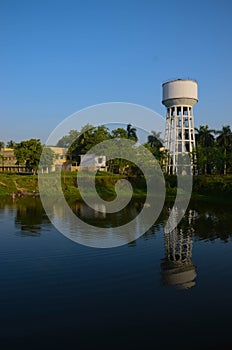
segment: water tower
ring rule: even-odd
[[[163,83],[162,88],[163,92],[162,103],[167,107],[165,138],[165,148],[168,150],[169,154],[166,171],[170,174],[179,174],[178,169],[178,158],[184,154],[193,152],[195,148],[194,119],[193,114],[193,105],[198,102],[198,85],[196,81],[192,80],[177,79]],[[190,171],[193,172],[193,166],[194,160],[191,155],[191,167]]]

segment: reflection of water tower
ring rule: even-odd
[[[162,102],[167,108],[166,122],[165,139],[165,147],[169,152],[170,156],[167,163],[167,172],[173,174],[178,174],[178,158],[181,154],[194,152],[195,146],[194,122],[193,111],[193,105],[198,102],[198,86],[197,81],[177,79],[178,80],[169,81],[163,84],[163,93]]]
[[[180,289],[187,289],[191,288],[196,285],[195,279],[197,275],[196,273],[195,266],[191,260],[192,256],[192,234],[191,229],[184,231],[176,227],[175,229],[170,232],[168,230],[164,230],[165,248],[165,259],[161,262],[162,274],[162,280],[165,285],[171,285],[175,286]],[[188,221],[191,221],[194,215],[194,212],[189,211]]]

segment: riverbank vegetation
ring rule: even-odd
[[[112,200],[115,196],[115,185],[118,180],[123,179],[127,179],[131,184],[133,188],[133,196],[136,198],[142,198],[146,196],[146,182],[143,176],[128,176],[117,174],[98,172],[95,180],[96,190],[101,197],[106,200]],[[223,176],[215,175],[203,175],[199,176],[193,176],[193,183],[192,196],[213,197],[225,197],[232,198],[232,175]],[[39,193],[38,180],[38,176],[30,174],[22,174],[2,173],[0,176],[0,195],[12,195],[14,192],[17,196],[17,193],[35,195]],[[81,200],[81,196],[78,189],[77,182],[77,172],[62,172],[61,181],[62,189],[65,197]],[[176,195],[177,185],[177,178],[173,175],[165,175],[164,178],[165,179],[166,195],[172,197]],[[53,180],[53,174],[46,174],[48,182]],[[54,193],[52,187],[48,185],[48,195]],[[88,181],[88,176],[86,175],[86,181]],[[85,189],[89,189],[87,185]]]

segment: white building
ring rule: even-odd
[[[99,156],[95,154],[86,154],[84,155],[80,155],[81,161],[80,160],[79,170],[84,170],[84,169],[88,170],[92,170],[107,171],[106,160],[106,156],[103,155]]]

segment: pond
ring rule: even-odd
[[[75,243],[58,232],[50,222],[44,211],[39,198],[9,198],[1,197],[0,202],[0,310],[0,341],[2,350],[29,344],[31,349],[37,348],[90,349],[153,349],[157,348],[188,349],[232,349],[231,327],[232,323],[232,233],[231,214],[232,204],[196,200],[191,202],[182,221],[174,231],[168,233],[164,228],[172,203],[167,201],[157,221],[141,238],[122,246],[108,249],[93,248]],[[81,219],[106,228],[135,216],[141,209],[141,203],[133,202],[123,211],[115,216],[91,211],[82,203],[71,204],[73,210]]]

